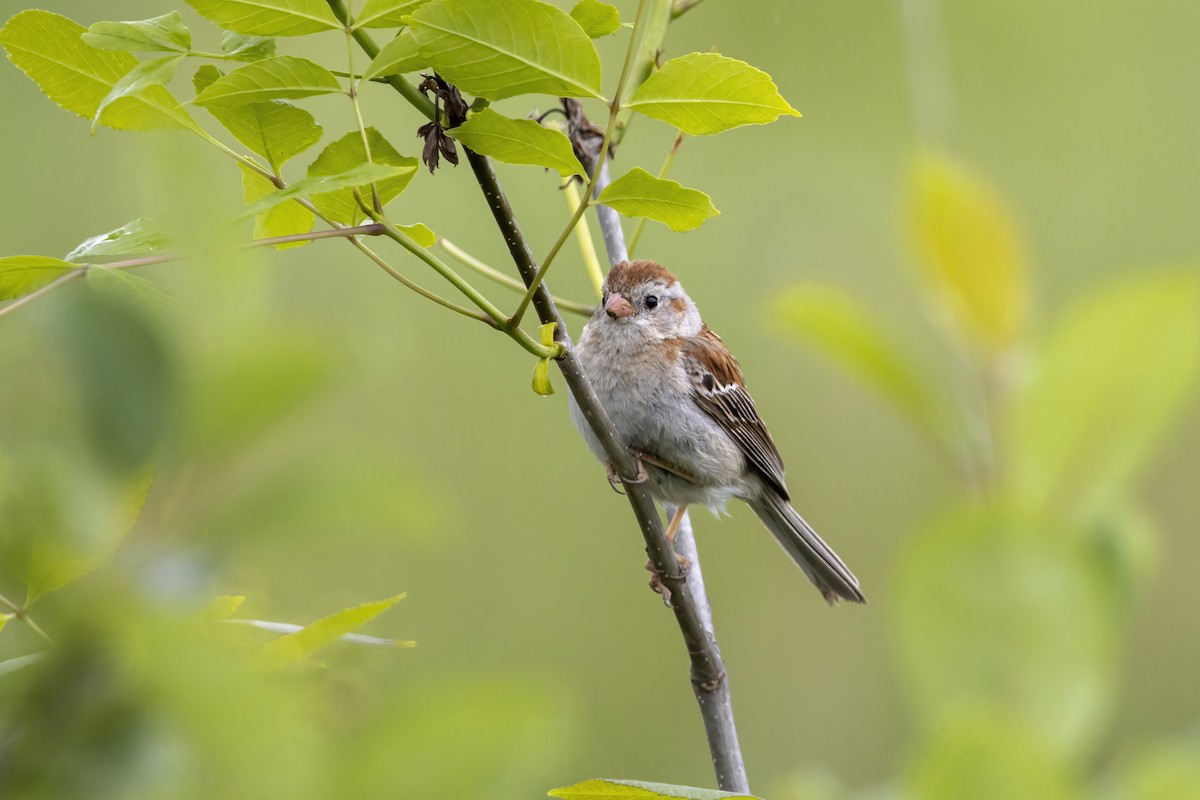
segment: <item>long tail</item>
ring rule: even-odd
[[[817,587],[831,606],[841,599],[862,603],[866,602],[855,576],[838,556],[784,499],[774,492],[768,491],[750,506],[771,532],[782,547]]]

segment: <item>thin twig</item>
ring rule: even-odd
[[[451,241],[439,236],[438,245],[455,260],[496,283],[517,291],[525,292],[526,288],[523,283],[504,274],[483,262],[460,248]],[[595,311],[595,306],[575,302],[554,296],[554,301],[560,309],[586,317],[590,317]]]

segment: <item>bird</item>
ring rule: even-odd
[[[786,552],[832,606],[839,600],[866,603],[856,576],[791,505],[782,458],[746,387],[740,365],[721,339],[702,320],[696,306],[675,276],[654,260],[633,260],[616,263],[604,280],[601,301],[574,346],[574,354],[621,439],[641,462],[638,481],[645,480],[655,501],[677,507],[666,532],[672,543],[688,505],[704,505],[718,515],[733,498],[746,502]],[[610,482],[616,478],[601,445],[572,395],[569,408],[572,421],[598,459],[608,464]]]

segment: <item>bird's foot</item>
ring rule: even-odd
[[[622,484],[629,483],[638,484],[646,482],[649,478],[641,459],[636,460],[637,472],[636,477],[632,480],[627,480],[617,473],[611,461],[606,462],[606,476],[609,484],[612,489],[619,494],[625,494],[618,487]]]
[[[648,586],[656,593],[661,595],[665,606],[671,607],[672,590],[663,582],[661,574],[655,566],[652,560],[648,559],[644,568],[652,574]],[[691,560],[675,552],[674,557],[679,567],[681,579],[686,579],[692,566]]]

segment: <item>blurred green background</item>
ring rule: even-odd
[[[821,355],[777,301],[800,284],[828,284],[855,298],[927,377],[927,389],[955,419],[976,410],[972,344],[957,343],[919,276],[904,228],[905,186],[918,146],[901,3],[705,2],[670,27],[665,56],[715,48],[767,71],[803,117],[685,142],[670,177],[710,194],[723,215],[683,236],[651,224],[638,251],[672,268],[739,359],[787,464],[797,506],[857,572],[871,605],[829,610],[743,506],[724,519],[693,514],[752,787],[767,797],[1200,797],[1200,592],[1193,577],[1200,414],[1189,387],[1197,316],[1194,281],[1146,277],[1196,264],[1199,99],[1186,80],[1200,71],[1200,5],[1163,0],[1134,4],[1000,2],[946,3],[938,27],[916,26],[944,49],[949,96],[938,126],[944,146],[1006,200],[1028,252],[1031,312],[1015,344],[990,363],[1020,388],[1064,309],[1117,279],[1112,297],[1148,297],[1117,329],[1095,322],[1091,363],[1048,384],[1054,413],[1013,436],[1039,439],[1088,418],[1130,435],[1077,456],[1072,477],[1113,469],[1086,507],[972,501],[962,479],[903,415]],[[593,775],[712,786],[711,767],[674,619],[647,590],[640,534],[567,419],[565,387],[548,400],[530,392],[531,359],[507,341],[415,297],[338,241],[279,252],[205,257],[140,271],[170,294],[146,307],[75,284],[0,321],[0,593],[20,603],[32,572],[109,553],[126,524],[128,495],[149,453],[158,453],[154,481],[138,524],[96,572],[40,599],[31,614],[56,642],[48,658],[0,677],[0,782],[43,797],[531,797]],[[63,255],[84,239],[143,215],[183,221],[202,247],[240,207],[240,174],[225,156],[184,134],[89,133],[7,62],[0,65],[0,165],[4,186],[0,254]],[[201,609],[216,595],[246,595],[238,616],[298,623],[403,591],[409,596],[364,632],[419,642],[411,651],[340,646],[321,653],[319,667],[266,678],[249,664],[242,637],[215,636]],[[502,269],[511,265],[466,165],[422,174],[389,210],[399,223],[420,222]],[[569,214],[553,177],[533,168],[496,167],[536,253],[547,250]],[[406,155],[417,155],[417,115],[384,86],[364,94],[365,115]],[[41,6],[86,23],[152,17],[183,5],[146,0],[46,0]],[[674,136],[665,125],[637,119],[613,165],[657,170]],[[555,293],[588,301],[588,285],[573,244],[550,275]],[[340,66],[344,42],[334,35],[280,42],[280,50]],[[0,633],[0,662],[47,648],[28,627],[12,620]],[[1087,374],[1123,359],[1152,371],[1098,395]],[[344,101],[308,102],[331,142],[354,126]],[[599,43],[610,87],[624,44],[621,35]],[[438,286],[420,262],[380,245],[408,275]],[[182,7],[201,47],[215,47],[216,30]],[[969,426],[944,430],[968,452],[977,445]],[[520,98],[499,106],[516,117],[532,109]]]

